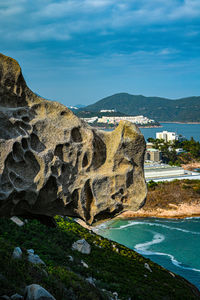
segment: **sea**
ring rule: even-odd
[[[110,221],[102,224],[95,229],[98,234],[122,244],[134,250],[169,270],[184,277],[195,285],[200,289],[200,218],[172,219],[142,218],[143,219],[121,220]],[[161,123],[161,128],[140,128],[146,140],[150,137],[156,138],[156,132],[163,131],[171,131],[181,135],[188,139],[192,137],[197,141],[200,141],[200,124],[165,123]]]
[[[96,227],[95,231],[102,236],[124,245],[134,250],[169,270],[184,277],[195,285],[200,289],[200,257],[199,253],[200,247],[200,218],[172,219],[143,218],[145,219],[130,219],[132,220],[120,219],[106,222]]]
[[[154,127],[155,128],[140,128],[140,129],[146,140],[150,137],[155,138],[156,138],[156,132],[166,131],[175,132],[178,134],[180,134],[189,140],[192,136],[196,141],[200,141],[200,124],[191,124],[173,123],[161,123],[159,124],[163,127],[158,128]]]

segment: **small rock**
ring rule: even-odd
[[[19,217],[14,216],[9,219],[11,220],[17,225],[20,227],[24,225],[25,223],[18,218]]]
[[[82,260],[81,259],[81,264],[86,268],[88,268],[88,265]]]
[[[40,257],[38,255],[34,254],[34,250],[33,249],[29,249],[28,251],[27,249],[28,255],[28,261],[34,264],[41,264],[46,265],[42,259],[40,259]]]
[[[86,278],[87,283],[88,282],[94,286],[95,286],[95,281],[97,280],[93,279],[95,278],[90,277]]]
[[[173,277],[175,277],[175,274],[171,272],[168,273]]]
[[[11,298],[6,295],[2,295],[4,296],[0,296],[0,300],[11,300],[9,299]]]
[[[152,272],[152,271],[148,263],[145,263],[144,266],[148,271]]]
[[[23,300],[24,299],[23,296],[20,295],[16,293],[16,294],[13,295],[9,298],[12,300]]]
[[[28,286],[25,288],[24,300],[56,300],[49,292],[39,285],[37,284],[33,284]]]
[[[144,276],[146,279],[148,277],[145,273]]]
[[[34,250],[33,249],[29,249],[26,251],[30,254],[34,254]]]
[[[90,254],[91,250],[91,247],[89,243],[86,243],[88,242],[84,239],[80,239],[82,240],[79,240],[73,243],[72,248],[72,250],[76,250],[84,254]]]
[[[20,247],[15,247],[14,252],[13,250],[12,258],[15,259],[21,259],[22,257],[22,251]]]
[[[75,259],[71,256],[69,255],[67,256],[69,260],[69,261],[73,262],[74,260]]]
[[[40,259],[40,257],[38,255],[30,254],[28,256],[28,261],[34,264],[39,264],[46,265],[42,259]]]

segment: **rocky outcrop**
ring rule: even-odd
[[[126,210],[136,210],[141,207],[146,197],[146,186],[143,171],[143,161],[145,146],[144,137],[136,126],[128,122],[121,122],[113,132],[106,132],[94,129],[74,115],[68,108],[56,102],[46,100],[36,95],[27,87],[19,65],[15,60],[0,54],[0,216],[12,216],[29,215],[52,216],[56,214],[79,217],[91,224],[97,221],[112,217]]]

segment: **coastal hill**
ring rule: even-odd
[[[115,109],[119,111],[128,115],[143,115],[155,120],[159,122],[163,121],[176,122],[200,122],[200,96],[196,97],[191,97],[174,100],[158,97],[146,97],[142,95],[131,95],[127,93],[119,93],[102,99],[79,110],[92,111],[99,111],[103,109]]]

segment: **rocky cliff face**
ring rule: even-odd
[[[91,224],[96,221],[106,219],[126,210],[138,210],[146,197],[146,186],[143,171],[143,162],[145,143],[143,136],[135,125],[128,122],[121,122],[113,132],[106,132],[94,129],[78,118],[66,107],[56,102],[48,101],[37,96],[27,87],[19,65],[15,60],[0,54],[0,216],[27,215],[37,215],[52,216],[56,214],[79,217]]]

